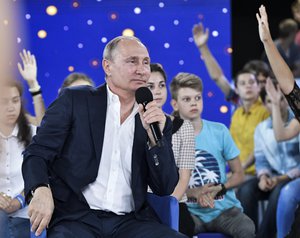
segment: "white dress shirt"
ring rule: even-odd
[[[126,120],[121,125],[120,120],[120,109],[121,105],[118,96],[112,93],[107,85],[107,110],[105,128],[103,146],[100,164],[96,181],[90,184],[83,190],[83,194],[89,204],[90,208],[113,212],[120,215],[134,210],[134,202],[131,187],[131,169],[132,153],[135,125],[135,116],[138,111],[138,105],[135,103],[133,110]]]
[[[19,130],[17,125],[9,136],[4,136],[0,131],[0,191],[8,195],[13,198],[24,191],[24,183],[21,170],[23,159],[22,153],[24,149],[24,145],[18,141],[17,135]],[[18,210],[14,213],[9,216],[15,217],[28,218],[27,211],[27,206],[25,208]],[[36,133],[36,126],[31,125],[32,136]]]

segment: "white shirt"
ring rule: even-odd
[[[138,111],[138,106],[136,102],[132,111],[132,112],[124,122],[120,125],[120,104],[119,97],[111,92],[107,85],[107,110],[105,128],[103,146],[100,164],[96,181],[90,184],[83,190],[83,194],[89,204],[90,208],[113,212],[120,215],[134,210],[134,202],[131,187],[131,170],[132,152],[135,124],[135,116]]]
[[[24,183],[21,170],[23,159],[22,153],[24,149],[24,145],[18,141],[17,135],[19,130],[17,125],[9,136],[4,136],[0,131],[0,191],[14,198],[19,194],[23,192],[24,188]],[[9,216],[16,217],[28,218],[27,211],[27,207],[19,210]],[[36,126],[31,125],[32,136],[36,133]]]

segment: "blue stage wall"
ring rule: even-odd
[[[21,18],[24,26],[17,40],[17,47],[21,49],[26,48],[36,55],[38,66],[38,78],[43,90],[43,94],[47,106],[56,98],[58,90],[63,80],[72,70],[86,73],[98,84],[104,83],[104,76],[101,66],[102,52],[106,42],[117,36],[122,34],[124,29],[131,29],[137,37],[141,39],[149,49],[152,62],[159,62],[165,67],[169,82],[175,74],[182,71],[195,73],[201,77],[204,83],[204,107],[203,118],[224,123],[228,126],[230,122],[230,105],[224,100],[224,96],[209,77],[192,38],[192,26],[200,21],[210,29],[210,35],[209,46],[222,67],[227,77],[231,79],[231,17],[230,0],[146,0],[142,1],[124,0],[87,0],[75,1],[65,0],[61,1],[39,0],[25,0],[23,4],[22,14]],[[57,13],[51,16],[46,13],[47,6],[56,6]],[[33,112],[30,94],[26,93],[29,111]],[[48,35],[44,38],[39,38],[37,33],[43,29]],[[172,111],[169,100],[164,109],[168,114]],[[16,5],[21,3],[15,0]],[[221,108],[226,111],[221,112]]]

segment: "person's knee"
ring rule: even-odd
[[[243,218],[241,218],[239,225],[236,227],[234,237],[247,238],[251,238],[255,237],[255,227],[254,223],[248,216],[244,215],[243,214]]]
[[[249,199],[252,200],[253,198],[253,197],[249,195],[252,194],[256,191],[257,187],[257,180],[255,179],[253,179],[243,184],[238,188],[237,195],[237,196],[240,200],[241,198],[245,200]]]
[[[293,196],[294,192],[294,189],[291,189],[289,185],[284,186],[282,189],[281,189],[279,197],[280,203],[284,203],[287,204],[291,202],[291,198],[293,200],[295,196]]]

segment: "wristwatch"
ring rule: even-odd
[[[222,189],[216,194],[217,197],[222,196],[226,194],[227,190],[224,184],[222,183],[218,185],[221,185]]]

